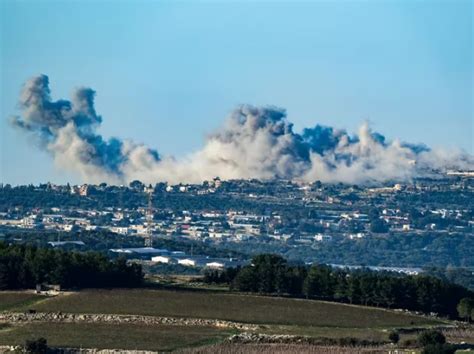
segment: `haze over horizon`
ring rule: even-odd
[[[22,115],[17,102],[22,85],[30,78],[42,73],[50,75],[53,101],[69,97],[72,88],[87,86],[97,90],[97,111],[105,119],[98,132],[105,140],[112,136],[133,140],[157,150],[161,155],[182,157],[199,150],[207,134],[215,132],[234,107],[247,104],[259,107],[273,105],[287,109],[289,121],[295,124],[294,132],[320,124],[346,130],[351,136],[367,118],[376,130],[389,138],[432,147],[458,148],[473,156],[472,41],[472,3],[468,1],[422,3],[392,2],[301,3],[297,4],[271,3],[171,3],[145,2],[134,8],[125,2],[113,7],[110,3],[6,2],[1,4],[1,165],[0,178],[2,183],[81,182],[77,174],[56,168],[51,158],[9,125],[9,117]],[[288,169],[275,162],[281,171]]]

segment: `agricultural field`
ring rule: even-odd
[[[256,354],[282,354],[287,353],[310,354],[374,354],[391,353],[384,347],[348,347],[320,346],[308,344],[268,344],[264,343],[252,344],[234,344],[224,343],[195,348],[190,348],[179,352],[183,354],[208,354],[221,353]],[[409,351],[398,351],[397,354],[421,354],[418,352],[411,350]],[[473,353],[465,353],[469,354]]]
[[[47,298],[47,297],[42,295],[38,295],[32,292],[20,292],[6,291],[2,291],[0,294],[0,311],[10,311],[19,308],[27,307]]]
[[[202,291],[131,289],[113,289],[111,290],[88,290],[56,297],[37,304],[33,309],[44,312],[95,313],[118,314],[134,314],[143,315],[216,319],[258,324],[329,327],[358,328],[382,328],[416,326],[441,324],[437,320],[380,309],[310,300],[269,297],[250,295],[215,293]]]
[[[223,340],[234,334],[245,332],[272,336],[284,334],[317,338],[355,338],[375,343],[387,342],[390,331],[394,328],[421,328],[447,324],[443,321],[389,310],[311,300],[282,298],[230,293],[183,289],[103,289],[64,293],[52,298],[25,292],[0,292],[1,311],[20,312],[34,310],[39,313],[43,312],[89,314],[144,315],[148,316],[223,320],[260,325],[255,329],[235,329],[213,326],[209,324],[191,325],[137,323],[89,322],[32,322],[0,323],[0,345],[24,344],[26,340],[44,337],[50,346],[119,349],[133,349],[163,351],[183,350],[190,353],[205,352],[224,351],[239,346]],[[293,348],[296,344],[288,343],[279,345],[267,343],[261,347],[263,353]],[[301,352],[312,352],[315,348],[313,344],[307,343],[298,347]],[[461,338],[472,335],[466,332],[453,332],[452,335]],[[244,347],[257,352],[259,346],[250,343]],[[401,334],[401,340],[414,338],[414,334]]]
[[[51,323],[30,323],[25,325],[13,326],[9,328],[0,328],[0,345],[24,345],[25,340],[42,337],[47,338],[48,345],[59,347],[97,348],[101,349],[110,348],[127,349],[131,350],[138,349],[146,350],[167,351],[175,350],[180,348],[206,345],[218,342],[229,336],[231,332],[212,327],[184,326],[152,326],[136,324],[129,324]]]

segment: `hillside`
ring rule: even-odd
[[[394,328],[421,328],[446,324],[439,320],[381,309],[302,299],[293,299],[193,290],[111,289],[107,290],[87,290],[63,294],[47,298],[23,292],[0,292],[0,303],[4,304],[0,318],[4,322],[0,327],[0,345],[22,344],[27,339],[45,337],[51,346],[165,350],[173,350],[221,343],[231,335],[246,332],[264,335],[296,335],[326,341],[330,338],[337,340],[350,337],[379,343],[388,341],[388,332]],[[38,313],[23,315],[29,309],[33,309]],[[22,301],[11,300],[16,296],[21,296]]]

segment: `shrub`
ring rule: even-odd
[[[407,348],[414,348],[419,346],[419,344],[417,340],[415,339],[407,339],[402,342],[402,347]]]
[[[46,339],[41,337],[35,340],[26,340],[25,345],[25,352],[27,353],[42,354],[46,354],[48,351],[47,341]]]
[[[456,347],[452,345],[448,344],[432,344],[425,346],[422,351],[422,354],[454,354],[456,351]]]

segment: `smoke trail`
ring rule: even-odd
[[[403,143],[398,140],[389,141],[382,135],[371,130],[367,123],[363,124],[356,135],[351,136],[345,131],[319,125],[304,129],[302,134],[294,133],[292,124],[287,121],[285,110],[274,107],[255,107],[244,105],[234,110],[227,119],[221,129],[209,136],[203,148],[180,160],[169,157],[161,157],[156,151],[131,141],[114,138],[106,140],[97,132],[103,118],[97,114],[94,107],[95,92],[88,88],[80,88],[75,91],[71,100],[51,101],[48,76],[42,75],[26,81],[20,99],[21,117],[13,117],[12,124],[21,130],[34,135],[42,148],[50,153],[58,166],[79,173],[84,182],[126,183],[137,178],[151,184],[159,181],[178,182],[199,182],[218,176],[224,179],[255,178],[266,179],[278,178],[311,181],[319,180],[328,182],[366,183],[390,180],[407,180],[420,176],[430,175],[433,169],[445,169],[449,168],[474,169],[474,158],[470,155],[457,151],[432,150],[424,145]]]

